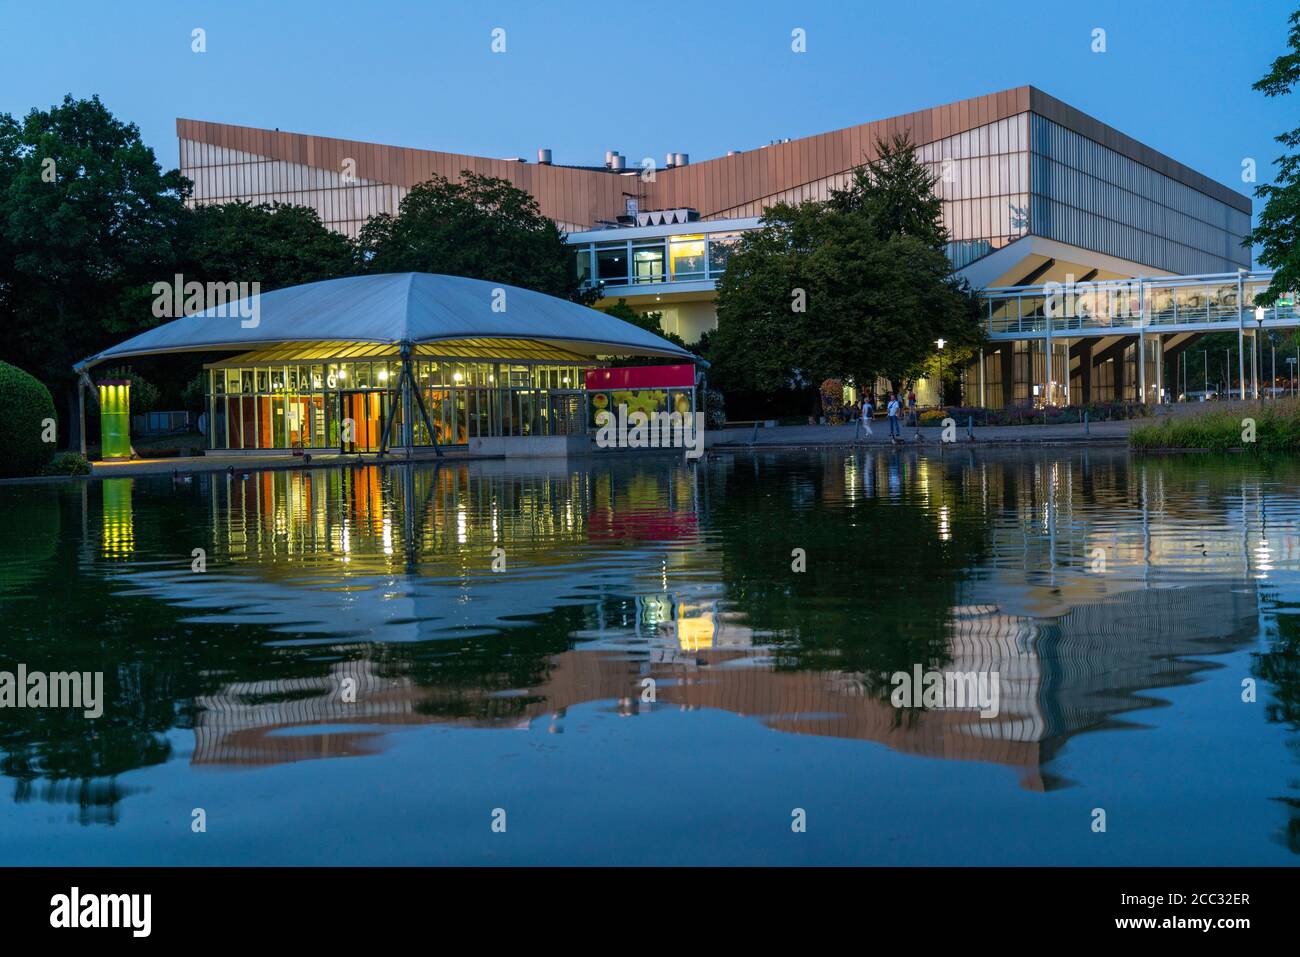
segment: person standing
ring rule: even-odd
[[[901,438],[901,430],[898,418],[900,410],[900,403],[897,394],[890,394],[889,401],[887,407],[887,415],[889,424],[890,440],[897,438]]]

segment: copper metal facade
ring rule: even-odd
[[[1144,263],[1174,273],[1226,271],[1249,263],[1249,254],[1238,245],[1249,224],[1251,200],[1032,87],[1027,86],[657,172],[648,182],[635,170],[623,175],[601,168],[561,166],[389,146],[178,118],[182,172],[195,181],[196,203],[239,199],[301,203],[316,208],[330,227],[353,236],[368,216],[395,211],[407,189],[437,173],[455,180],[463,169],[503,178],[536,196],[542,212],[570,231],[590,229],[623,213],[627,196],[635,196],[641,210],[692,207],[706,220],[757,216],[773,202],[824,198],[857,165],[874,154],[875,140],[907,133],[938,171],[946,158],[957,165],[957,179],[947,186],[945,215],[954,238],[954,258],[961,266],[1029,232]],[[1142,223],[1109,218],[1106,209],[1134,209],[1130,199],[1150,207]],[[1071,162],[1061,153],[1079,141],[1088,143],[1089,163]],[[1081,165],[1094,169],[1130,168],[1125,177],[1092,176]],[[1130,170],[1140,170],[1151,182],[1140,184]],[[1041,131],[1064,130],[1055,137]]]

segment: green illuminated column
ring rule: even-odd
[[[104,459],[129,459],[132,453],[130,438],[130,385],[129,380],[106,380],[97,383],[99,396],[101,423],[101,454]]]

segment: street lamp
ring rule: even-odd
[[[935,341],[938,349],[939,365],[938,393],[939,397],[939,405],[943,407],[943,351],[945,344],[945,339],[940,338]]]

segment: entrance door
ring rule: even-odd
[[[388,394],[381,392],[345,391],[338,394],[337,435],[340,451],[345,453],[362,452],[373,452],[379,449],[384,416],[387,406]],[[331,439],[335,435],[332,428]]]

